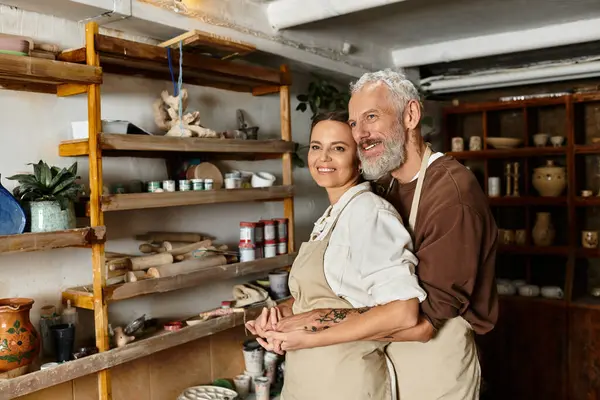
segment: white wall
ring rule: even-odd
[[[21,171],[31,170],[26,164],[42,159],[53,165],[68,166],[74,159],[58,157],[58,142],[70,138],[70,121],[87,119],[87,104],[85,95],[68,98],[58,98],[51,95],[6,91],[0,91],[0,172],[4,178]],[[132,240],[132,236],[149,230],[200,231],[216,236],[222,243],[236,243],[239,232],[238,221],[282,216],[282,203],[257,203],[202,206],[110,213],[105,214],[108,236],[107,251],[135,251],[139,243]],[[0,256],[0,297],[30,297],[36,300],[32,316],[37,322],[40,307],[49,304],[59,305],[61,289],[91,283],[90,251],[83,249],[64,249],[52,251]],[[190,109],[200,109],[203,124],[217,130],[236,128],[236,109],[243,109],[253,122],[260,126],[259,137],[276,138],[280,136],[279,96],[254,97],[250,95],[190,86]],[[146,313],[150,317],[177,317],[188,316],[218,305],[222,299],[229,299],[233,282],[223,282],[186,290],[125,301],[110,306],[110,322],[115,326]],[[126,119],[146,129],[155,130],[150,105],[163,89],[172,90],[171,82],[107,75],[102,90],[102,118],[107,119]],[[0,30],[4,33],[39,33],[46,40],[66,47],[75,45],[83,36],[83,27],[77,23],[37,14],[20,12],[11,18],[6,17],[7,9],[0,9],[6,15],[0,21]],[[296,169],[294,175],[297,191],[295,204],[298,242],[308,237],[313,224],[328,204],[323,191],[314,185],[306,169]],[[104,179],[107,184],[132,180],[162,179],[167,177],[163,160],[120,158],[104,160]],[[292,135],[294,140],[305,144],[308,140],[309,114],[292,111]],[[277,160],[235,164],[247,170],[267,170],[281,176],[281,162]],[[305,87],[306,79],[296,77],[292,95],[292,110],[296,107],[295,93]],[[87,181],[88,166],[87,158],[79,158],[80,174]],[[91,325],[91,312],[81,310],[85,320]],[[2,184],[11,190],[15,183],[2,178]]]

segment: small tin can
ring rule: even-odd
[[[208,178],[204,180],[204,189],[207,190],[212,190],[213,188],[213,179]]]
[[[273,240],[267,240],[264,245],[264,258],[268,258],[275,257],[277,254],[277,245],[275,241]]]
[[[191,180],[192,184],[192,189],[195,191],[200,191],[204,190],[204,180],[202,179],[193,179]]]
[[[288,228],[287,230],[288,224],[288,219],[286,218],[278,218],[273,220],[276,221],[277,225],[277,237],[280,241],[288,238]]]
[[[280,255],[287,254],[288,251],[287,246],[287,239],[283,239],[279,241],[277,247],[277,255]]]
[[[257,242],[255,246],[255,254],[256,259],[259,259],[264,258],[264,243],[262,242]]]
[[[250,243],[254,244],[256,243],[256,239],[255,234],[256,223],[252,222],[240,222],[240,243]]]
[[[255,224],[255,242],[258,244],[262,244],[264,241],[264,228],[265,226],[263,221],[260,221]]]
[[[175,192],[176,190],[175,180],[164,180],[163,183],[163,187],[164,191],[169,192]]]
[[[255,246],[253,243],[240,243],[239,246],[240,258],[240,262],[246,262],[255,260],[256,257]]]
[[[231,301],[222,301],[221,304],[221,308],[226,309],[232,308],[231,307]]]
[[[160,189],[161,187],[161,182],[159,181],[149,181],[147,184],[147,191],[152,193],[156,191],[156,189]]]
[[[190,191],[191,189],[191,185],[190,180],[185,179],[183,180],[179,180],[179,191]]]
[[[272,240],[276,240],[276,230],[275,221],[271,220],[263,220],[259,222],[265,223],[264,224],[264,240],[267,241]]]

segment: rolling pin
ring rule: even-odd
[[[125,275],[127,271],[125,270],[112,270],[108,269],[106,277],[108,278],[112,278]]]
[[[197,233],[173,232],[149,232],[144,235],[136,235],[136,240],[140,240],[150,242],[162,242],[166,241],[175,242],[184,242],[191,243],[198,242],[203,240],[205,236],[201,234]]]
[[[158,253],[158,254],[136,257],[131,257],[130,260],[131,266],[131,270],[135,271],[144,270],[149,268],[173,263],[174,260],[172,255],[169,253]]]
[[[169,253],[175,256],[185,254],[191,252],[200,248],[209,246],[213,243],[209,240],[205,240],[198,242],[189,244],[189,242],[182,246],[174,246],[173,243],[166,241],[163,242],[161,246],[153,247],[158,253]],[[140,251],[144,252],[150,248],[146,246],[152,246],[150,243],[145,245],[140,245]]]
[[[223,265],[227,264],[226,257],[219,255],[215,256],[210,256],[197,259],[192,259],[184,261],[178,263],[170,264],[149,268],[147,274],[154,278],[159,278],[173,276],[192,272],[206,268]]]
[[[106,261],[106,266],[107,264],[109,270],[112,271],[116,271],[120,270],[121,271],[125,270],[126,271],[131,269],[131,264],[130,257],[126,257],[122,258],[117,258],[109,260]]]
[[[140,252],[148,254],[149,253],[158,253],[167,252],[172,249],[190,244],[187,242],[174,242],[164,241],[160,244],[152,243],[145,243],[140,245],[139,248]]]
[[[145,271],[129,271],[125,276],[125,282],[135,282],[139,280],[148,279],[149,277],[146,273]]]
[[[116,277],[110,278],[106,280],[106,285],[108,286],[123,283],[125,280],[125,275],[121,275]]]

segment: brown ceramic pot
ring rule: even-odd
[[[19,374],[25,373],[28,365],[32,363],[37,356],[39,351],[40,341],[37,333],[30,321],[29,314],[35,300],[24,298],[6,298],[0,300],[0,373],[5,373],[12,370],[19,369],[21,370]],[[16,376],[13,372],[12,377]]]
[[[533,178],[532,182],[535,189],[539,192],[541,196],[552,197],[557,197],[561,195],[566,186],[566,174],[565,167],[555,166],[552,160],[547,160],[546,166],[537,168],[534,169]]]

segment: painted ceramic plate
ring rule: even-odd
[[[177,400],[234,400],[238,398],[237,392],[232,390],[220,387],[214,386],[195,386],[187,389],[179,396]]]
[[[25,213],[18,202],[7,189],[3,187],[0,182],[0,235],[10,235],[23,233],[25,227],[26,221]]]

